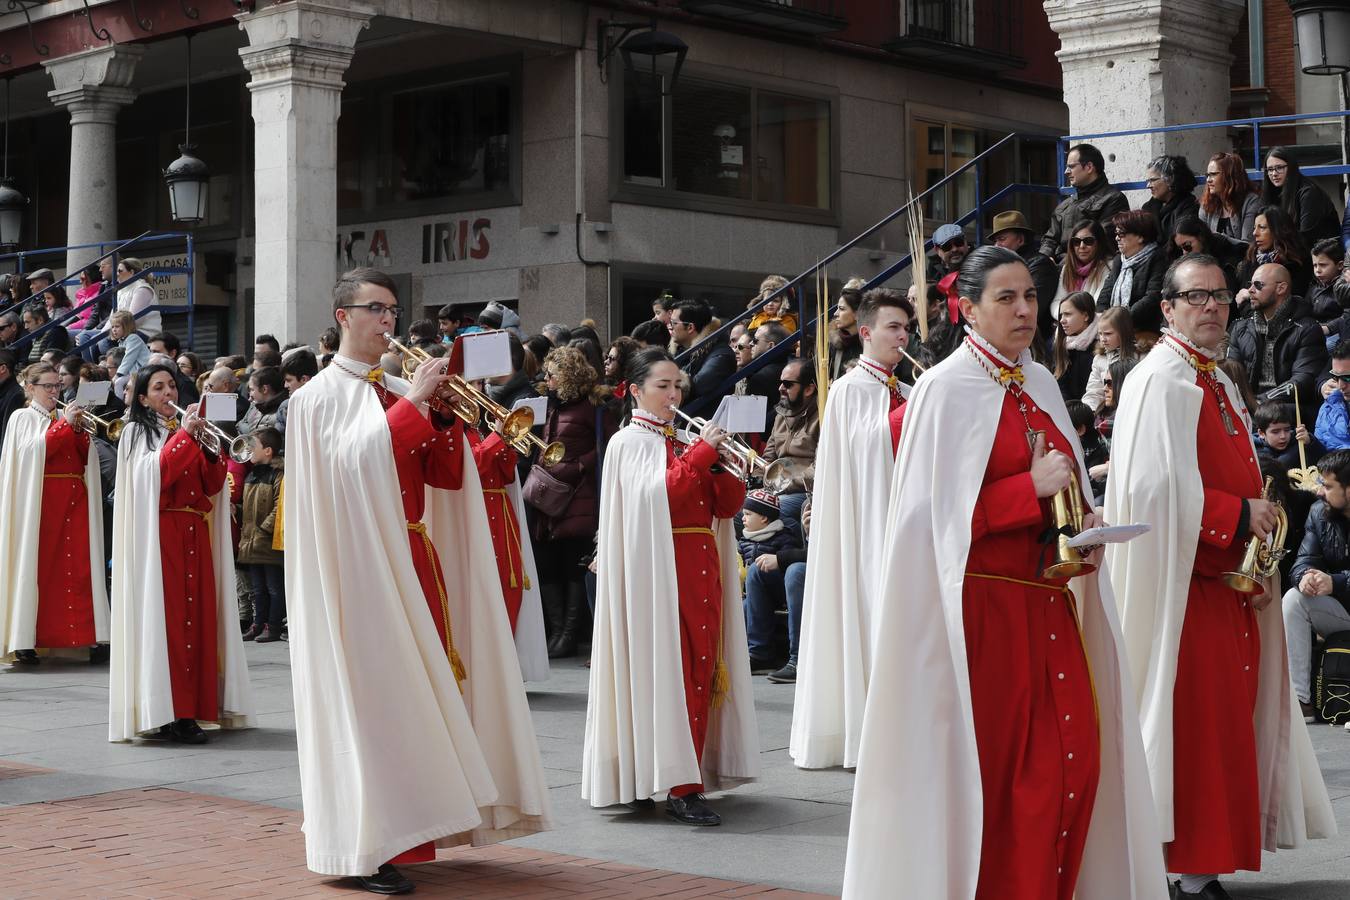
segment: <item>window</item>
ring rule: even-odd
[[[651,202],[677,195],[743,204],[759,204],[826,212],[832,209],[833,162],[832,109],[828,100],[787,95],[755,87],[718,83],[680,76],[671,95],[662,95],[663,78],[626,70],[622,98],[622,177],[620,191],[638,195],[632,198]]]
[[[378,207],[382,215],[517,203],[516,188],[519,167],[518,84],[514,73],[502,72],[500,63],[486,71],[459,70],[438,83],[406,87],[407,79],[351,85],[344,93],[337,137],[338,208],[347,221],[369,216]]]
[[[978,191],[976,167],[967,168],[923,200],[925,217],[932,222],[951,222],[975,211],[981,191],[985,198],[1011,184],[1045,185],[1054,183],[1055,147],[1053,139],[1019,137],[985,159],[981,167]],[[913,128],[911,171],[916,181],[916,194],[934,187],[946,177],[1005,137],[1008,131],[925,119],[914,119]],[[986,227],[994,213],[1009,208],[1021,209],[1035,228],[1047,221],[1055,202],[1055,197],[1037,193],[1014,193],[994,209],[985,209]]]

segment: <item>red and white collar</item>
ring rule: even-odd
[[[640,409],[634,409],[630,419],[630,425],[659,435],[666,438],[672,438],[676,435],[673,424],[664,421],[655,416]]]

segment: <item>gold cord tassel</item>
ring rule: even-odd
[[[713,710],[719,708],[730,692],[730,679],[728,669],[720,653],[715,666],[712,684],[710,705]]]
[[[452,644],[448,651],[449,659],[457,685],[461,694],[464,693],[462,682],[467,678],[467,670],[458,652]]]

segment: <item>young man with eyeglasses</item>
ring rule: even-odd
[[[1296,392],[1303,419],[1314,420],[1319,409],[1318,390],[1327,370],[1327,354],[1324,334],[1302,298],[1293,296],[1289,271],[1279,263],[1268,263],[1257,267],[1249,287],[1237,294],[1236,303],[1250,302],[1250,315],[1237,321],[1231,328],[1228,356],[1242,363],[1247,373],[1249,384],[1259,403],[1287,398],[1292,403]]]
[[[1320,444],[1328,450],[1350,449],[1350,411],[1347,407],[1347,395],[1350,391],[1350,345],[1343,341],[1332,350],[1328,376],[1321,389],[1322,403],[1317,414],[1314,435]]]
[[[1283,636],[1280,609],[1266,594],[1244,594],[1229,586],[1222,574],[1239,569],[1249,538],[1265,539],[1276,527],[1275,503],[1262,497],[1263,483],[1251,435],[1251,420],[1234,384],[1216,363],[1233,300],[1220,264],[1211,255],[1184,256],[1167,270],[1162,287],[1163,337],[1131,373],[1116,413],[1104,518],[1110,523],[1150,523],[1153,530],[1128,542],[1109,545],[1106,558],[1121,617],[1168,872],[1177,874],[1173,898],[1226,898],[1217,878],[1240,869],[1260,870],[1266,834],[1304,834],[1299,823],[1278,822],[1281,809],[1322,810],[1330,805],[1318,770],[1305,771],[1284,780],[1283,789],[1302,792],[1303,804],[1281,803],[1277,792],[1263,790],[1261,773],[1312,754],[1305,728],[1292,729],[1286,654],[1278,651]],[[1326,836],[1322,823],[1310,815],[1306,837]]]
[[[714,411],[722,395],[717,393],[718,386],[735,371],[736,363],[730,345],[721,341],[707,341],[712,329],[713,311],[706,302],[695,300],[678,301],[671,312],[667,325],[671,339],[681,353],[695,349],[680,366],[690,379],[690,390],[685,402],[709,397],[706,406]]]
[[[446,420],[427,406],[450,379],[447,359],[431,357],[419,365],[410,384],[377,366],[398,326],[398,287],[384,272],[360,267],[341,276],[333,290],[333,312],[342,335],[338,353],[288,404],[284,543],[296,721],[308,867],[321,874],[356,877],[363,888],[376,893],[406,893],[415,887],[394,864],[432,861],[436,845],[491,842],[548,828],[551,812],[497,571],[481,487],[457,418]]]
[[[1079,144],[1069,149],[1066,159],[1064,175],[1076,193],[1061,201],[1052,214],[1048,229],[1041,240],[1039,250],[1042,255],[1058,260],[1063,256],[1066,242],[1080,222],[1087,220],[1099,222],[1105,227],[1116,214],[1131,209],[1123,193],[1109,185],[1105,171],[1105,160],[1099,149],[1089,144]]]

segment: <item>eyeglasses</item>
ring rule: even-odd
[[[1228,306],[1234,301],[1234,293],[1226,289],[1213,290],[1195,289],[1173,292],[1168,299],[1181,300],[1192,306],[1200,307],[1206,305],[1212,298],[1219,306]]]
[[[1216,171],[1212,172],[1205,172],[1204,176],[1207,181],[1217,179],[1221,173]]]
[[[685,326],[691,326],[692,328],[692,323],[687,323],[677,320],[672,319],[668,321],[669,328],[675,328]]]
[[[57,383],[36,383],[32,384],[32,387],[39,388],[51,391],[59,390],[61,386],[58,381]]]
[[[1160,176],[1151,176],[1147,177],[1145,183],[1150,186],[1164,179]]]
[[[397,320],[401,314],[400,307],[374,302],[366,304],[352,304],[340,306],[343,309],[360,309],[365,310],[377,317],[381,317],[388,315]]]
[[[782,379],[778,382],[780,387],[787,386],[800,385],[802,382],[793,380],[786,379]],[[1350,376],[1347,376],[1347,379],[1350,380]]]
[[[1194,245],[1188,241],[1179,245],[1178,246],[1183,254],[1188,254],[1194,252]]]
[[[1350,383],[1350,373],[1337,373],[1333,371],[1330,374],[1330,379],[1344,383]]]
[[[1070,247],[1077,246],[1083,246],[1088,247],[1095,246],[1096,242],[1095,237],[1088,236],[1086,237],[1074,237],[1070,238],[1069,243]]]
[[[1102,383],[1104,387],[1109,388],[1113,386],[1113,381],[1110,379],[1103,379]]]
[[[940,246],[940,249],[944,251],[949,251],[956,248],[968,246],[965,238],[956,238]]]
[[[1288,164],[1280,164],[1278,165],[1268,166],[1264,169],[1267,174],[1279,174],[1285,172],[1288,168]]]
[[[1087,164],[1080,162],[1066,162],[1066,170],[1071,170],[1078,167],[1083,167]]]
[[[1266,283],[1255,279],[1254,279],[1249,283],[1249,287],[1258,291],[1263,290],[1267,286]]]

